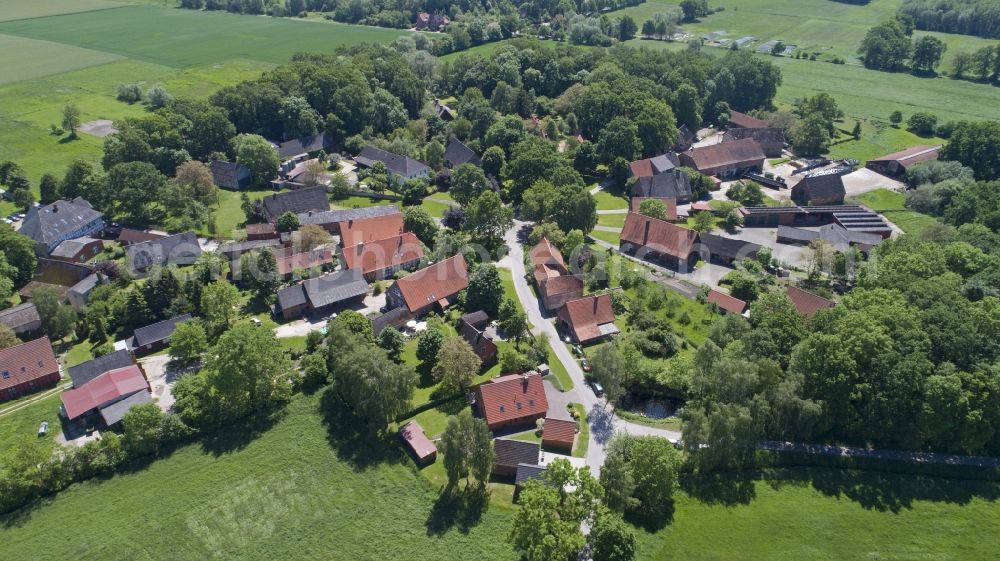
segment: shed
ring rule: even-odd
[[[410,452],[419,464],[433,463],[436,459],[437,453],[437,449],[433,442],[428,438],[420,425],[417,421],[414,420],[407,423],[400,428],[400,436]]]

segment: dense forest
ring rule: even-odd
[[[995,0],[905,0],[899,9],[899,13],[911,18],[917,29],[972,35],[989,38],[1000,38],[1000,3]]]

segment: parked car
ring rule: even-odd
[[[263,324],[262,323],[259,319],[254,317],[255,318],[251,318],[251,322],[255,327],[259,327]]]
[[[581,367],[584,372],[591,372],[592,368],[591,363],[590,365],[589,361],[585,358],[581,360]]]
[[[583,351],[580,345],[573,345],[572,350],[575,355],[579,357],[583,357]]]
[[[602,385],[595,381],[590,384],[596,396],[601,397],[604,395],[604,389]]]

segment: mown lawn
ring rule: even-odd
[[[219,203],[214,210],[214,215],[218,235],[227,239],[235,238],[235,232],[246,219],[242,209],[241,194],[246,193],[251,200],[264,197],[275,193],[273,189],[257,190],[235,191],[223,189],[218,189]]]
[[[629,202],[623,197],[602,190],[594,195],[597,205],[597,210],[614,210],[629,209]]]
[[[623,213],[617,213],[615,214],[598,214],[598,225],[617,228],[623,228],[627,215]]]
[[[878,189],[856,197],[859,202],[867,206],[873,210],[882,214],[906,233],[917,234],[938,222],[934,217],[923,214],[907,209],[904,205],[904,194],[886,189]]]
[[[0,417],[0,458],[26,440],[41,440],[49,447],[54,446],[56,436],[60,431],[59,410],[61,405],[60,392],[55,393],[26,405]],[[49,429],[45,437],[37,436],[38,428],[43,421],[49,421]],[[37,397],[37,395],[27,397],[13,404],[18,405]],[[12,407],[12,403],[3,403],[2,408]]]
[[[338,422],[328,430],[318,409],[319,397],[294,398],[284,418],[257,438],[244,439],[241,429],[233,428],[212,445],[190,445],[133,473],[78,484],[29,510],[4,520],[0,535],[4,541],[3,558],[22,561],[48,561],[54,559],[149,560],[270,559],[450,559],[456,550],[476,559],[507,560],[515,558],[505,538],[512,514],[508,501],[494,500],[480,516],[456,507],[435,507],[439,487],[425,479],[398,447],[398,440],[390,434],[383,442],[370,437],[355,437]]]
[[[588,235],[593,238],[614,245],[616,248],[620,242],[620,233],[595,230],[589,233]]]

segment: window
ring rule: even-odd
[[[44,367],[43,361],[38,361],[38,367],[40,368]]]
[[[26,367],[22,366],[20,369],[21,373],[26,373]]]
[[[505,412],[505,407],[504,405],[500,405],[499,408],[499,410],[501,413]]]
[[[534,400],[533,399],[529,399],[529,406],[534,406],[535,404]]]
[[[8,370],[7,372],[6,370],[2,372],[2,378],[4,379],[8,379],[10,378],[10,374]]]
[[[519,410],[522,409],[522,404],[521,402],[517,402],[516,404],[516,408]]]

